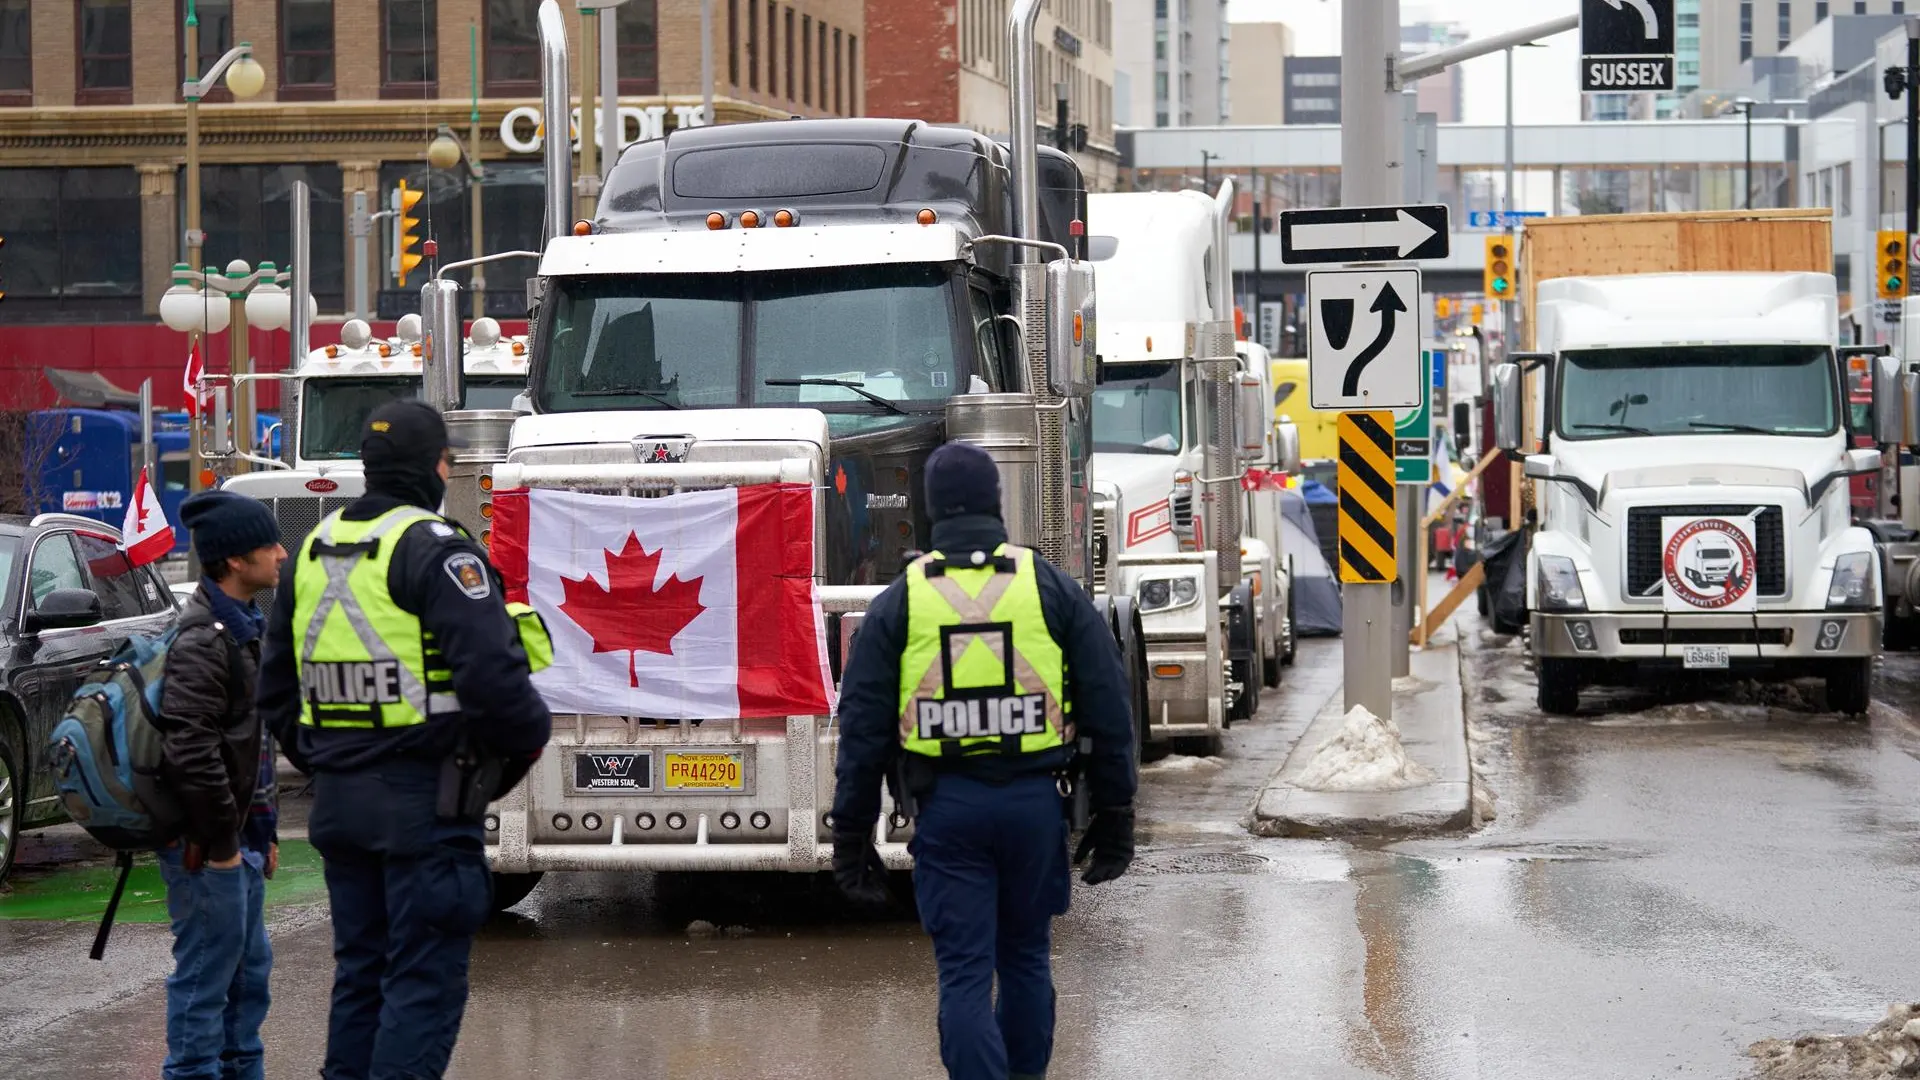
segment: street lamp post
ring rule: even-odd
[[[1745,151],[1743,171],[1744,207],[1749,210],[1753,209],[1754,188],[1752,176],[1753,163],[1752,148],[1752,128],[1753,110],[1757,102],[1749,97],[1742,96],[1727,105],[1723,112],[1738,112],[1743,114],[1745,125]]]
[[[1199,153],[1202,158],[1203,170],[1202,183],[1203,191],[1211,191],[1210,174],[1210,161],[1219,159],[1223,156],[1203,150]]]
[[[251,98],[264,88],[266,72],[253,57],[250,43],[241,42],[223,54],[203,76],[182,83],[182,93],[186,106],[185,152],[186,224],[183,249],[188,267],[199,264],[204,237],[201,227],[201,188],[199,170],[199,145],[198,104],[224,76],[229,89],[237,99]],[[187,0],[185,22],[186,69],[192,71],[199,62],[198,23],[194,0]]]
[[[471,196],[471,257],[478,258],[485,253],[482,223],[482,184],[485,174],[480,154],[477,120],[470,133],[470,146],[463,148],[449,127],[442,125],[429,145],[428,152],[429,165],[437,169],[450,169],[464,163]],[[472,317],[478,318],[486,314],[484,307],[485,281],[482,266],[476,265],[472,272],[471,290],[473,298]],[[474,114],[477,117],[477,102]]]
[[[235,456],[235,468],[243,472],[248,464],[255,426],[252,387],[243,383],[251,368],[247,331],[249,324],[271,332],[289,326],[292,316],[292,295],[281,285],[292,277],[268,262],[255,269],[240,259],[230,262],[224,273],[212,267],[196,273],[185,263],[174,265],[174,284],[160,300],[160,319],[172,330],[202,337],[226,330],[230,332],[229,377],[233,392],[233,419],[239,442],[249,449]],[[204,489],[198,426],[190,441],[190,489]],[[313,300],[309,298],[309,319],[313,313]]]

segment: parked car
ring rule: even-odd
[[[12,867],[21,832],[59,823],[67,818],[46,766],[45,748],[74,691],[92,668],[115,653],[134,633],[161,633],[176,616],[176,600],[154,566],[132,567],[120,547],[118,530],[88,518],[51,512],[31,519],[0,514],[0,646],[0,881]]]

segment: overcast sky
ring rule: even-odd
[[[1515,118],[1518,124],[1572,122],[1580,120],[1577,30],[1549,38],[1543,47],[1515,49]],[[1460,23],[1473,39],[1577,12],[1579,0],[1401,0],[1402,22],[1436,21]],[[1231,0],[1230,17],[1235,21],[1280,21],[1289,24],[1295,35],[1295,52],[1304,55],[1334,55],[1340,53],[1340,0]],[[1505,60],[1500,53],[1463,64],[1465,75],[1465,122],[1497,125],[1505,120]]]

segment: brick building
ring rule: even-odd
[[[1003,139],[1008,131],[1010,66],[1005,44],[1009,0],[866,0],[864,20],[870,45],[866,71],[867,114],[963,125]],[[1113,0],[1048,0],[1040,15],[1037,30],[1038,123],[1045,141],[1056,142],[1057,88],[1063,83],[1068,104],[1068,133],[1092,190],[1113,190],[1119,159],[1114,146]],[[1077,136],[1084,127],[1084,146]]]
[[[444,262],[469,256],[471,191],[464,169],[432,170],[425,161],[428,142],[443,123],[467,144],[473,112],[479,116],[483,247],[492,251],[538,247],[542,213],[540,154],[530,148],[539,106],[536,0],[0,0],[0,300],[0,373],[43,366],[178,370],[185,343],[154,318],[171,266],[184,258],[184,79],[205,72],[234,42],[249,42],[267,77],[263,92],[238,103],[223,86],[199,106],[204,263],[287,261],[288,191],[296,179],[313,187],[313,284],[324,316],[343,311],[355,272],[376,281],[379,312],[388,319],[417,306],[418,281],[402,292],[386,280],[383,242],[365,266],[355,266],[345,213],[357,191],[380,207],[400,179],[429,192],[420,212]],[[714,0],[715,111],[718,122],[863,113],[866,44],[862,0]],[[629,138],[701,121],[700,0],[630,0],[616,9],[621,100]],[[581,16],[566,2],[573,87],[579,89]],[[522,313],[518,288],[489,291],[487,310],[504,317]],[[186,71],[184,23],[190,1],[200,28],[199,58]],[[275,346],[257,339],[255,355],[268,356]],[[163,401],[177,383],[161,379]],[[210,355],[226,355],[216,335]]]

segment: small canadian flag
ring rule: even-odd
[[[153,562],[167,555],[174,547],[174,534],[150,482],[147,470],[143,468],[139,476],[122,525],[122,544],[132,565],[138,566]]]
[[[191,419],[198,419],[206,404],[203,384],[204,376],[204,366],[199,347],[199,339],[195,338],[190,347],[190,353],[183,374],[183,388],[185,400],[185,410]]]

